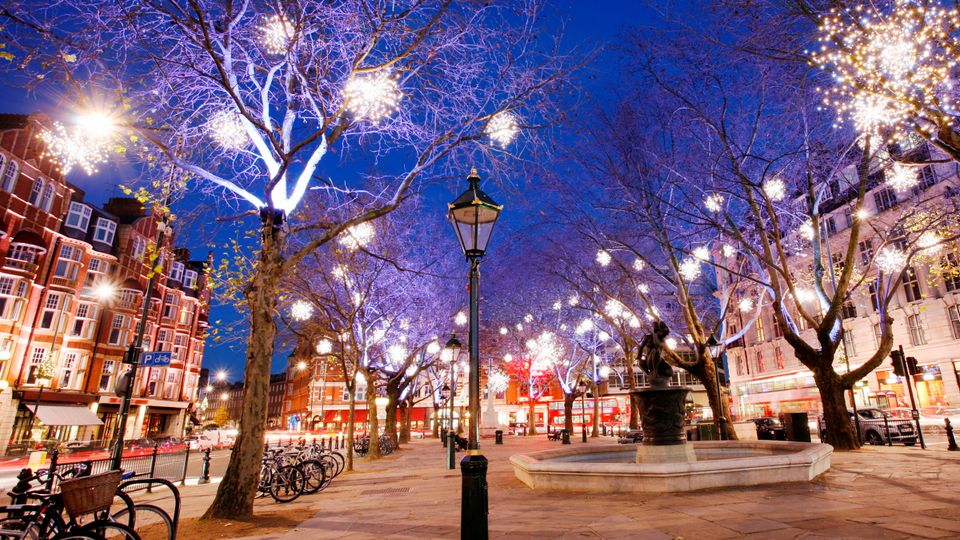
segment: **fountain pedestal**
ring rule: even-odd
[[[696,458],[692,445],[687,444],[684,428],[686,398],[690,390],[686,387],[655,386],[647,389],[631,392],[638,407],[643,430],[643,441],[637,450],[636,463],[662,463],[695,462]]]

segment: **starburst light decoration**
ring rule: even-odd
[[[292,318],[298,321],[304,321],[310,318],[313,312],[313,308],[311,304],[302,300],[298,300],[293,302],[290,308],[290,314]]]
[[[636,286],[638,290],[641,294],[645,294],[649,293],[650,289],[648,284],[644,283],[641,283]]]
[[[595,261],[601,266],[605,267],[609,265],[612,260],[610,253],[605,250],[599,250],[596,255]]]
[[[66,127],[59,122],[54,122],[51,129],[42,129],[37,136],[44,144],[44,155],[57,163],[62,173],[66,175],[75,168],[81,168],[88,176],[98,172],[98,166],[109,159],[111,143],[115,140],[116,128],[114,120],[109,115],[99,112],[92,112],[78,117],[73,125]]]
[[[505,335],[508,333],[508,329],[505,327],[500,327],[499,331],[500,335]]]
[[[714,213],[718,213],[722,211],[724,199],[723,195],[717,193],[713,193],[706,197],[704,201],[704,204],[708,211]]]
[[[333,347],[333,343],[328,339],[324,338],[319,340],[316,346],[316,350],[318,354],[324,355],[332,353]]]
[[[808,219],[801,225],[799,231],[801,236],[807,240],[812,241],[814,237],[814,228],[812,224],[812,220]]]
[[[894,246],[886,246],[877,253],[876,260],[876,264],[879,270],[886,274],[894,274],[899,272],[907,265],[907,255],[901,250]]]
[[[595,326],[593,319],[586,318],[579,323],[575,329],[575,334],[581,335],[592,330]]]
[[[747,297],[739,301],[738,307],[741,312],[747,312],[751,311],[754,307],[754,303],[751,298]]]
[[[773,202],[778,202],[783,200],[786,196],[786,184],[780,177],[774,177],[763,184],[763,190],[766,197]]]
[[[242,118],[238,112],[231,110],[222,110],[215,113],[206,124],[207,131],[211,138],[220,146],[225,149],[232,150],[242,149],[246,146],[248,139]]]
[[[903,192],[915,187],[918,183],[918,174],[915,168],[906,166],[896,162],[886,174],[886,184],[898,192]]]
[[[397,110],[401,95],[397,81],[392,74],[385,70],[371,74],[358,74],[351,77],[344,90],[344,96],[347,107],[357,118],[370,121],[376,123],[389,116]]]
[[[701,273],[701,261],[695,258],[686,258],[681,262],[679,270],[680,275],[687,281],[692,281],[698,278]]]
[[[578,296],[574,295],[572,295],[568,300],[568,305],[573,306],[574,306],[578,305],[579,301],[579,300]]]
[[[511,113],[506,111],[502,111],[492,116],[485,127],[485,134],[495,143],[504,148],[514,141],[518,135],[520,130],[516,116]]]
[[[605,304],[605,313],[610,317],[615,319],[625,316],[627,312],[624,305],[619,301],[615,299],[608,299]]]
[[[933,255],[940,251],[942,239],[935,231],[927,230],[920,234],[917,240],[917,246],[922,249],[923,253],[928,256]]]
[[[349,250],[354,251],[363,247],[370,243],[375,236],[375,227],[369,222],[363,222],[348,228],[341,234],[338,242]]]
[[[854,7],[835,9],[823,18],[819,34],[820,48],[812,53],[812,63],[833,75],[834,85],[823,90],[825,104],[836,109],[840,123],[850,119],[861,134],[878,134],[891,142],[916,127],[929,132],[938,124],[950,121],[948,111],[954,111],[953,79],[960,47],[957,40],[960,15],[956,6],[946,7],[938,0],[894,0],[889,2],[870,2],[847,4]]]
[[[677,339],[671,336],[668,336],[664,341],[665,344],[669,349],[674,350],[677,348],[678,344]]]
[[[642,271],[645,267],[645,263],[642,259],[638,258],[637,258],[633,261],[632,265],[633,269],[638,272]]]
[[[728,258],[733,256],[736,252],[735,248],[732,245],[728,244],[724,244],[722,248],[722,250],[723,256]]]
[[[701,261],[708,261],[710,257],[709,249],[705,246],[701,246],[694,249],[692,252],[693,257]]]
[[[495,370],[490,375],[488,379],[488,386],[496,393],[504,392],[508,386],[509,382],[509,378],[506,374],[499,370]]]
[[[562,309],[562,302],[558,301],[556,301],[552,306],[554,310],[558,311]]]
[[[291,22],[281,15],[274,15],[265,19],[260,27],[261,33],[261,40],[267,52],[272,55],[282,55],[286,54],[290,42],[294,35],[294,28]]]
[[[460,311],[455,315],[454,322],[457,326],[461,326],[465,325],[468,321],[467,315],[464,311]]]
[[[388,347],[387,354],[390,360],[394,365],[402,363],[406,358],[407,353],[406,348],[399,344],[395,344]]]
[[[801,288],[796,290],[797,300],[802,303],[812,301],[815,297],[815,293],[811,289]]]

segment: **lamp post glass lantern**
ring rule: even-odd
[[[469,395],[468,454],[461,462],[462,484],[461,533],[462,538],[488,538],[487,504],[486,458],[481,455],[479,449],[480,401],[479,314],[479,262],[486,252],[494,227],[503,208],[479,188],[480,178],[475,168],[468,175],[468,189],[448,205],[448,216],[466,258],[470,262],[469,281]]]

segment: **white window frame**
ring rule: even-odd
[[[85,204],[77,202],[71,202],[67,216],[64,222],[65,226],[86,232],[89,227],[89,223],[92,216],[92,208]]]
[[[182,282],[185,268],[183,263],[177,262],[172,262],[169,275],[169,279],[176,282]]]
[[[185,270],[182,284],[184,288],[191,289],[195,289],[197,285],[198,275],[197,271],[191,270]]]
[[[45,185],[38,206],[46,212],[50,212],[56,195],[56,189],[52,181],[48,181]]]
[[[42,177],[37,177],[39,178],[35,179],[31,187],[31,191],[27,202],[31,205],[38,207],[44,191],[44,185],[45,183]]]
[[[112,245],[114,241],[117,227],[117,223],[106,218],[99,217],[96,222],[93,240],[102,243]]]
[[[2,189],[8,192],[13,192],[16,186],[16,182],[19,172],[19,163],[11,157],[8,159],[8,163],[3,172],[2,183]]]

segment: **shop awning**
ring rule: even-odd
[[[35,412],[37,419],[45,425],[50,426],[74,426],[101,425],[104,423],[89,409],[82,406],[41,404],[38,411],[35,411],[37,405],[28,405],[27,408],[33,413]]]

